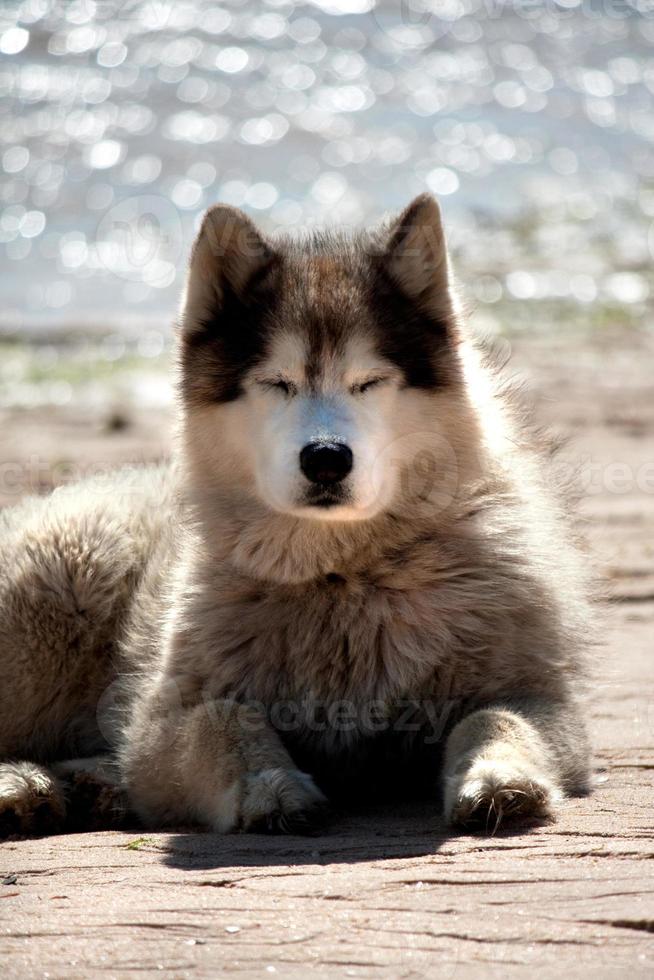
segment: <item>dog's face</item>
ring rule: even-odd
[[[456,438],[451,429],[460,385],[447,259],[437,205],[429,196],[416,200],[389,230],[374,236],[351,238],[325,235],[300,242],[266,242],[246,217],[233,209],[217,206],[207,214],[193,252],[181,338],[181,388],[191,452],[202,461],[202,471],[221,486],[237,486],[272,510],[316,520],[366,520],[394,506],[401,498],[451,485],[456,459]]]

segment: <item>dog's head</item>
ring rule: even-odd
[[[457,346],[458,335],[447,253],[438,205],[426,194],[416,199],[394,223],[377,233],[353,236],[325,233],[298,240],[267,240],[241,211],[220,205],[208,211],[194,245],[181,328],[180,386],[189,451],[206,484],[214,481],[218,492],[236,488],[273,511],[322,521],[362,521],[417,498],[451,493],[460,463],[461,433],[466,424]]]

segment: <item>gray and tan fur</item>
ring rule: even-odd
[[[117,473],[109,483],[90,482],[22,503],[0,515],[0,829],[24,834],[83,823],[77,802],[82,796],[88,821],[121,820],[127,806],[149,827],[193,823],[212,829],[304,829],[330,797],[440,791],[446,821],[493,828],[501,821],[551,817],[561,797],[588,789],[588,748],[578,705],[588,615],[585,576],[564,516],[549,486],[541,441],[522,424],[460,321],[437,204],[425,195],[382,231],[354,236],[318,233],[301,241],[265,240],[241,212],[220,206],[208,211],[193,250],[178,342],[179,433],[175,467]],[[81,792],[95,780],[102,802]]]

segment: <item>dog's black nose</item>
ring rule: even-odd
[[[353,463],[353,457],[350,449],[346,444],[327,442],[314,442],[306,445],[300,452],[300,467],[305,476],[313,483],[331,485],[340,482],[350,473]]]

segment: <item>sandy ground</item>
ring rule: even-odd
[[[606,642],[597,655],[597,679],[592,691],[591,719],[598,783],[592,798],[568,801],[557,824],[512,836],[474,837],[446,834],[434,814],[421,809],[361,812],[340,817],[324,836],[309,839],[173,834],[103,833],[4,843],[0,850],[0,972],[7,977],[135,977],[284,976],[443,978],[527,976],[550,977],[650,977],[654,975],[654,673],[652,666],[654,600],[654,338],[602,334],[589,343],[567,338],[515,342],[511,364],[533,381],[539,416],[572,437],[565,458],[581,464],[583,498],[580,510],[591,546],[608,581],[607,599],[597,608]],[[136,413],[129,428],[102,436],[102,421],[63,410],[0,417],[1,460],[22,464],[10,471],[25,481],[48,485],[48,460],[113,462],[161,455],[167,444],[168,418]],[[3,502],[14,500],[17,486],[4,482]]]

